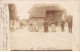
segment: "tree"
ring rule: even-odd
[[[8,7],[9,5],[9,10],[10,20],[18,20],[18,18],[16,14],[17,14],[16,9],[16,8],[15,4],[9,4]]]

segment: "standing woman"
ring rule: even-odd
[[[34,24],[35,32],[38,32],[38,25],[36,21],[35,22]]]
[[[56,32],[56,28],[55,23],[53,20],[51,23],[51,30],[52,32]]]
[[[44,25],[44,32],[48,32],[48,24],[47,20],[45,20]]]
[[[33,32],[33,26],[31,22],[29,25],[29,32]]]

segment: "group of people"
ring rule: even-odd
[[[36,22],[32,23],[34,24],[30,23],[29,26],[29,32],[38,32],[38,26]]]
[[[51,23],[51,30],[52,32],[56,32],[56,23],[57,22],[53,21]],[[48,32],[49,31],[48,27],[48,23],[47,20],[45,20],[44,25],[44,32]]]
[[[51,25],[50,27],[49,25],[47,20],[45,20],[43,24],[45,25],[43,25],[44,29],[44,32],[49,32],[49,26],[51,29],[52,32],[56,32],[56,28],[57,24],[56,26],[56,21],[51,21]],[[30,23],[29,26],[29,32],[38,32],[39,31],[39,27],[36,22],[34,23]],[[68,26],[67,24],[69,31],[69,33],[72,33],[72,19],[69,19],[67,22]],[[61,26],[61,31],[64,32],[65,30],[65,24],[66,24],[65,20],[61,20],[61,24],[60,22]]]
[[[69,33],[72,33],[72,19],[69,19],[67,23],[68,23],[68,27]],[[61,22],[61,28],[62,32],[64,32],[65,22],[63,19]]]
[[[72,33],[72,19],[70,19],[67,21],[69,32],[70,33]],[[51,24],[51,30],[52,32],[56,32],[56,21],[52,21]],[[48,27],[48,23],[45,19],[44,26],[44,32],[48,32],[49,31]],[[65,25],[65,20],[61,20],[61,31],[64,32],[65,30],[64,31]]]

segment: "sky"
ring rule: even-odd
[[[79,9],[79,2],[77,1],[17,1],[13,2],[8,2],[11,3],[12,3],[16,5],[17,14],[20,20],[21,19],[28,19],[29,17],[29,13],[28,12],[34,4],[60,4],[60,6],[66,9],[67,13],[67,15],[75,15]]]

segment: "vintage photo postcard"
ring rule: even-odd
[[[16,1],[17,0],[12,1],[14,0],[9,0],[7,1],[1,1],[0,12],[0,18],[1,16],[0,21],[1,21],[0,24],[3,24],[0,27],[0,37],[2,37],[2,43],[0,43],[0,45],[3,45],[1,50],[5,50],[18,51],[70,51],[74,50],[72,51],[78,50],[79,52],[80,48],[80,41],[79,43],[80,37],[79,33],[80,29],[79,29],[80,27],[80,15],[78,14],[80,14],[79,10],[80,12],[80,1],[76,0],[69,0],[71,1],[67,0],[68,1],[62,0],[59,1],[55,0],[37,0],[39,1],[35,0],[36,1],[30,0],[31,1],[23,0],[24,1],[20,0]]]

